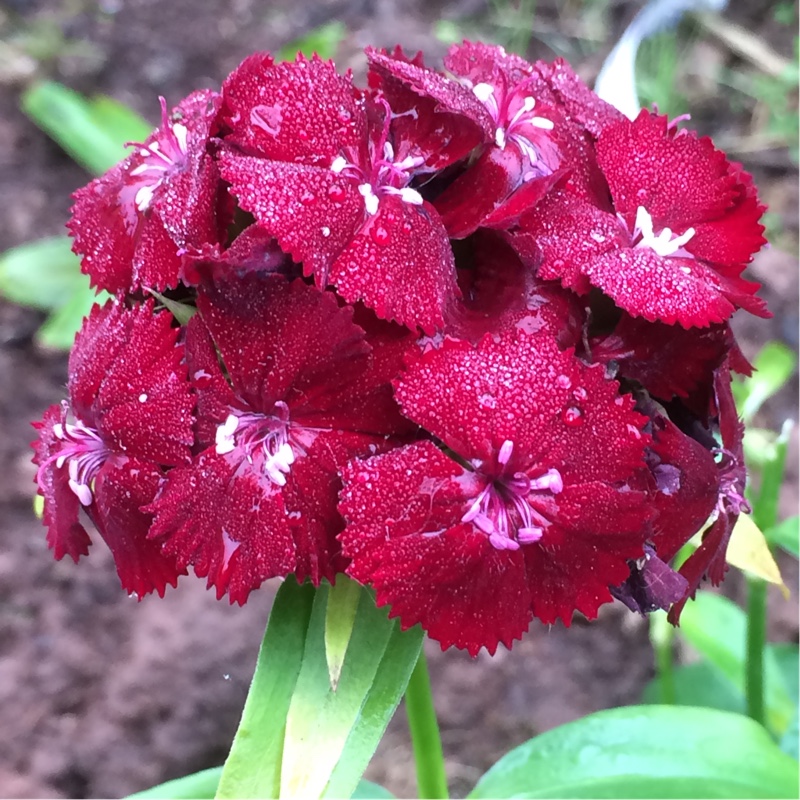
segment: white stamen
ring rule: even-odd
[[[364,197],[367,213],[373,216],[377,213],[379,204],[378,198],[374,193],[373,188],[370,183],[359,184],[358,189],[359,193]]]
[[[497,128],[495,132],[495,141],[498,147],[504,149],[506,145],[506,138],[505,131],[501,128]]]
[[[150,186],[146,185],[141,187],[135,194],[134,201],[139,211],[146,211],[150,204],[154,193],[154,191],[158,184],[155,186]]]
[[[528,122],[532,125],[539,128],[547,130],[551,130],[554,128],[554,124],[551,120],[541,117],[532,117]]]
[[[472,87],[473,94],[482,102],[486,103],[490,101],[490,98],[494,100],[494,89],[489,83],[479,83]]]
[[[90,506],[93,500],[92,493],[89,487],[85,484],[77,483],[74,479],[70,479],[68,483],[71,490],[76,495],[83,506]],[[71,464],[76,462],[70,462]]]
[[[330,169],[335,173],[340,173],[344,170],[347,165],[347,162],[345,158],[341,156],[337,156],[334,160],[331,165]]]
[[[692,227],[688,228],[683,234],[676,236],[669,227],[665,227],[656,237],[654,234],[652,217],[643,206],[638,206],[635,221],[635,229],[641,233],[642,238],[637,246],[650,248],[658,255],[664,257],[672,256],[694,237],[696,230]]]
[[[505,440],[499,451],[497,459],[499,464],[506,465],[510,458],[514,447],[513,442],[509,440]]]
[[[403,201],[413,205],[422,205],[424,202],[423,198],[420,193],[413,189],[407,187],[400,190],[400,196]]]
[[[186,127],[181,124],[175,124],[172,128],[173,133],[178,143],[180,151],[185,154],[187,151],[187,136],[188,132]]]
[[[60,439],[64,439],[64,431],[62,423],[56,423],[53,427],[53,432],[56,437]]]
[[[391,143],[387,141],[384,144],[384,157],[386,161],[393,162],[394,158],[394,151]]]
[[[222,423],[217,429],[215,437],[215,449],[218,454],[225,454],[233,451],[235,447],[234,433],[238,426],[239,422],[238,417],[230,413],[223,424]]]

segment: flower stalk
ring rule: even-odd
[[[448,798],[448,792],[443,753],[437,717],[434,708],[426,657],[423,648],[410,678],[405,696],[405,706],[412,743],[417,777],[417,797],[422,798]]]

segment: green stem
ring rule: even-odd
[[[761,579],[751,578],[748,582],[746,649],[746,666],[745,687],[747,714],[762,725],[765,721],[764,698],[764,655],[766,627],[767,583]]]
[[[423,647],[409,681],[405,696],[405,705],[413,748],[417,777],[418,791],[417,796],[422,799],[448,799],[448,792],[443,753],[438,723],[433,703],[429,675]]]
[[[660,703],[674,705],[677,700],[674,677],[673,654],[674,628],[667,620],[665,612],[653,612],[650,617],[650,636],[655,655],[656,670],[660,694]]]
[[[748,578],[745,685],[747,715],[763,725],[765,720],[764,695],[764,654],[766,641],[767,583],[759,578]],[[773,454],[762,467],[760,489],[753,505],[753,520],[762,531],[768,530],[776,524],[780,490],[784,474],[788,439],[792,424],[785,424],[776,442]]]

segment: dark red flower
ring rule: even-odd
[[[440,115],[461,115],[463,128],[482,133],[481,145],[468,168],[436,198],[435,205],[452,238],[465,238],[480,226],[506,227],[537,201],[559,180],[563,180],[578,195],[599,201],[605,190],[586,134],[579,124],[566,116],[557,96],[538,70],[539,62],[532,64],[497,47],[466,42],[451,48],[444,63],[452,78],[401,57],[368,51],[371,67],[392,87],[403,85],[429,103],[433,102]]]
[[[386,436],[408,428],[394,403],[387,373],[396,374],[401,353],[391,340],[366,342],[364,330],[352,322],[352,309],[338,307],[334,295],[277,275],[251,276],[203,289],[198,296],[198,313],[189,322],[187,340],[188,368],[198,395],[198,438],[202,450],[189,466],[172,469],[163,491],[148,509],[157,515],[151,534],[182,567],[193,565],[195,572],[216,587],[219,598],[227,592],[232,602],[244,603],[248,595],[267,578],[294,572],[300,581],[309,576],[316,585],[324,578],[332,579],[344,566],[335,537],[343,525],[336,509],[340,469],[353,457],[375,453],[386,447]],[[385,363],[384,346],[393,354],[394,366]]]
[[[740,514],[750,512],[750,506],[745,497],[745,488],[747,476],[743,448],[744,426],[738,415],[731,389],[731,373],[727,361],[715,372],[714,381],[715,404],[718,416],[717,420],[722,446],[716,450],[719,489],[715,512],[716,518],[703,534],[701,544],[680,568],[680,573],[689,581],[685,598],[670,609],[669,620],[676,625],[687,599],[693,598],[703,579],[707,577],[715,587],[721,583],[727,570],[726,553],[731,534]]]
[[[669,125],[666,118],[643,111],[635,121],[622,120],[603,129],[597,143],[597,160],[609,185],[614,206],[611,211],[562,191],[552,193],[520,219],[519,244],[523,255],[537,247],[541,257],[540,275],[547,279],[560,279],[564,285],[581,293],[597,286],[632,316],[688,328],[725,322],[738,306],[760,316],[768,316],[764,303],[754,296],[759,286],[740,277],[745,265],[764,241],[759,219],[764,207],[759,204],[749,176],[737,164],[730,164],[708,139]]]
[[[568,625],[576,609],[591,618],[610,597],[609,585],[622,582],[628,575],[627,559],[642,556],[649,514],[645,494],[628,483],[644,467],[645,419],[632,410],[632,398],[618,395],[616,382],[604,380],[602,368],[582,366],[569,351],[561,352],[550,335],[529,334],[517,329],[483,339],[477,346],[450,339],[415,360],[397,386],[397,395],[405,414],[425,428],[448,449],[443,452],[427,440],[347,466],[340,508],[348,524],[341,537],[345,555],[352,559],[348,574],[376,588],[378,604],[389,604],[404,628],[420,623],[444,647],[455,645],[475,654],[483,646],[493,653],[499,641],[508,646],[527,629],[533,615],[548,623],[560,618]]]
[[[452,338],[468,340],[476,345],[487,333],[499,333],[507,329],[518,328],[528,333],[546,331],[553,335],[560,348],[575,347],[580,343],[585,314],[583,303],[575,294],[564,289],[556,282],[540,281],[533,269],[523,264],[515,250],[503,237],[501,233],[485,229],[481,229],[459,246],[459,280],[463,298],[451,307],[444,333]],[[445,339],[442,334],[430,339],[421,339],[424,346],[437,345]]]
[[[243,208],[253,214],[259,223],[323,289],[330,282],[347,302],[362,300],[380,316],[431,333],[443,324],[442,310],[457,294],[452,254],[447,235],[437,213],[412,184],[416,176],[427,174],[426,153],[401,136],[408,126],[397,125],[386,101],[358,96],[348,76],[339,76],[331,63],[299,56],[294,63],[273,64],[270,56],[258,55],[250,57],[224,82],[224,117],[232,132],[224,137],[229,146],[221,155],[221,170]]]
[[[605,336],[596,337],[590,344],[592,360],[607,364],[613,363],[619,376],[638,382],[654,397],[666,402],[677,396],[685,399],[702,387],[711,387],[714,373],[726,357],[735,342],[729,324],[723,323],[700,329],[687,329],[656,322],[652,323],[623,313],[613,331]]]
[[[141,597],[154,590],[163,595],[167,584],[175,585],[180,571],[172,557],[162,555],[158,546],[146,538],[152,517],[140,509],[154,498],[165,468],[189,461],[192,441],[192,398],[186,376],[182,346],[176,344],[178,331],[172,328],[170,314],[154,314],[152,301],[130,310],[115,302],[95,307],[78,335],[69,360],[69,403],[51,406],[36,426],[40,438],[35,442],[38,490],[45,497],[44,522],[48,529],[48,542],[58,560],[68,555],[75,560],[88,553],[90,538],[79,519],[79,508],[83,507],[112,551],[123,588]]]
[[[143,287],[161,290],[177,285],[181,277],[183,251],[221,242],[229,213],[221,213],[218,170],[207,146],[219,105],[219,96],[209,91],[198,91],[186,98],[169,115],[162,97],[162,125],[142,144],[137,144],[128,158],[75,193],[71,221],[67,224],[74,239],[73,249],[82,259],[82,270],[90,276],[92,285],[113,293],[133,291]]]

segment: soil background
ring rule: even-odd
[[[241,609],[217,602],[200,581],[185,578],[177,590],[136,603],[120,590],[110,555],[100,542],[80,565],[53,560],[31,506],[30,422],[64,395],[66,356],[37,348],[32,337],[42,316],[0,301],[0,797],[120,797],[168,779],[222,763],[236,727],[275,587],[270,582]],[[63,231],[72,192],[89,178],[18,110],[19,91],[34,74],[51,76],[80,91],[109,93],[157,122],[159,93],[172,105],[194,88],[213,87],[250,51],[276,48],[327,21],[339,18],[349,29],[336,63],[363,75],[361,48],[368,44],[423,49],[432,64],[447,50],[433,33],[436,20],[449,19],[468,35],[497,41],[502,30],[490,18],[503,3],[488,8],[479,0],[281,0],[277,2],[189,0],[18,0],[0,5],[0,249]],[[645,622],[612,604],[592,624],[577,618],[570,629],[534,625],[522,642],[492,658],[428,647],[451,787],[462,797],[495,759],[532,735],[599,709],[637,702],[654,669]],[[753,67],[722,44],[705,36],[687,54],[697,62],[688,87],[694,127],[721,139],[755,176],[779,232],[776,245],[759,254],[751,268],[776,316],[771,321],[736,320],[745,353],[752,357],[766,340],[779,339],[797,348],[797,170],[784,147],[761,135],[757,109],[729,100],[735,94],[702,85],[706,69]],[[565,52],[589,81],[639,5],[612,0],[575,2],[540,0],[528,56],[549,58]],[[399,796],[414,794],[413,764],[401,707],[367,773]],[[778,24],[779,4],[757,0],[739,4],[726,15],[786,59],[791,59],[797,9],[791,24]],[[770,594],[770,639],[798,641],[797,567],[788,559],[780,562],[794,597],[787,603],[776,590]],[[776,428],[785,417],[797,418],[797,388],[792,386],[766,405],[759,423]],[[797,513],[797,442],[794,438],[781,512]],[[724,591],[742,600],[743,580],[731,573]],[[590,48],[581,43],[590,19],[602,19]]]

